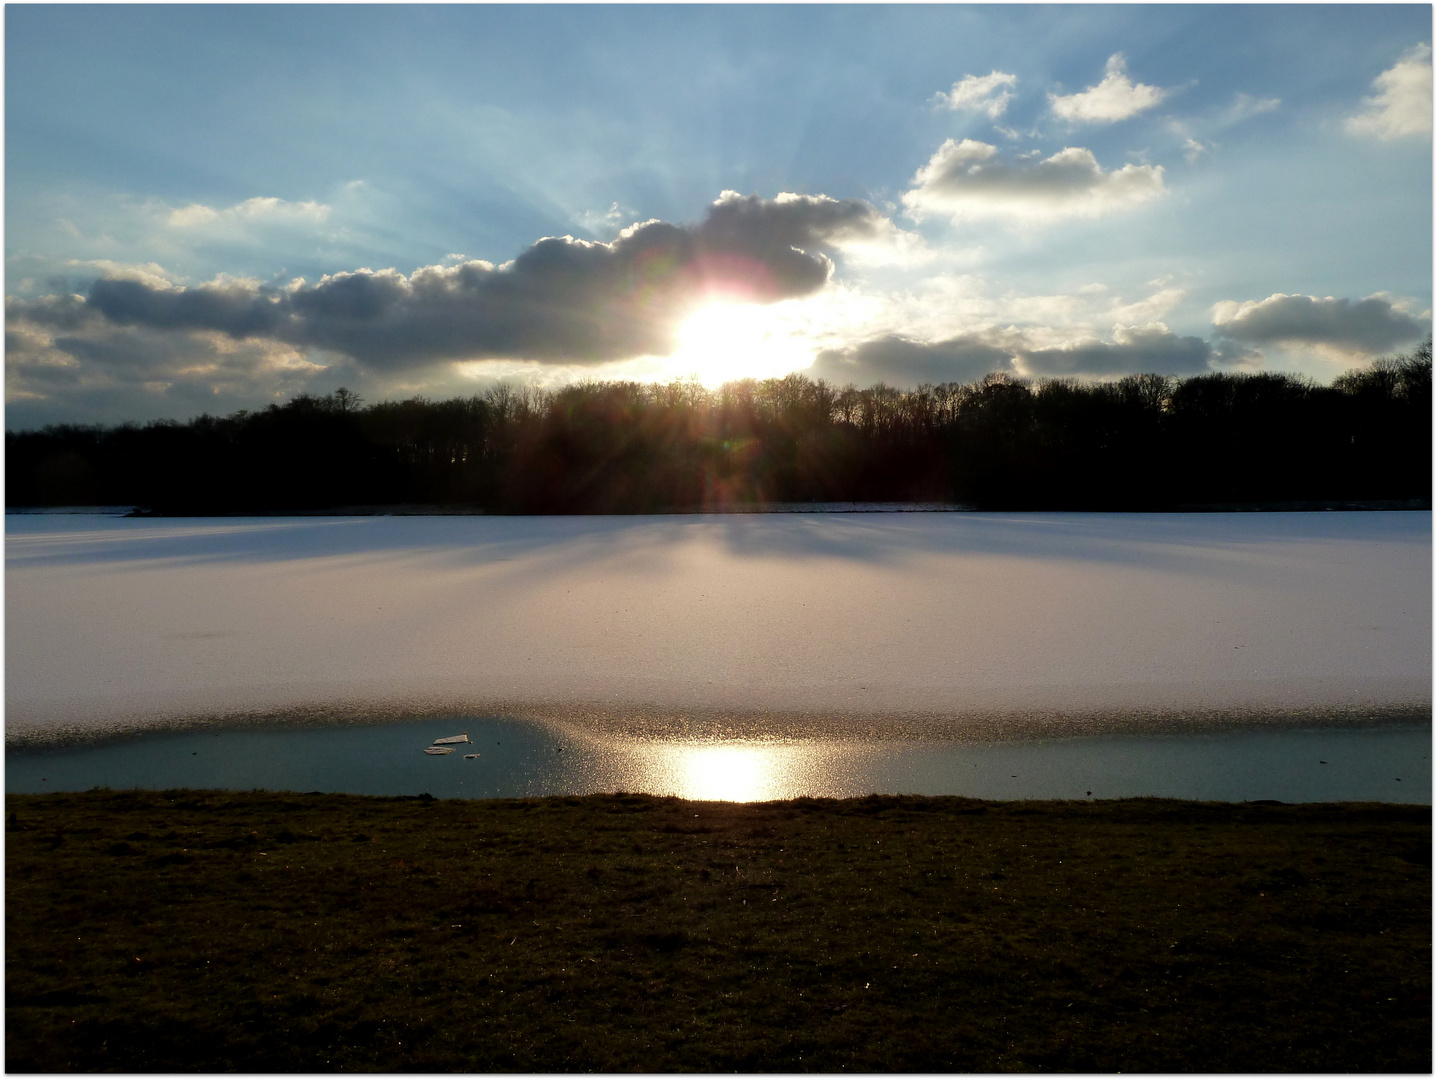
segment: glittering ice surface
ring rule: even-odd
[[[9,740],[160,725],[201,716],[293,712],[394,716],[438,710],[545,717],[566,725],[649,725],[655,731],[756,736],[801,719],[839,737],[847,729],[947,736],[969,724],[988,738],[1027,716],[1045,735],[1104,730],[1138,716],[1365,712],[1431,706],[1431,513],[1161,515],[923,513],[553,518],[447,517],[180,519],[9,515],[6,519],[6,727]]]

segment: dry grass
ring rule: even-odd
[[[283,794],[101,792],[7,797],[7,1068],[12,1071],[632,1070],[917,1071],[1430,1071],[1430,808],[1376,804],[1291,806],[1135,800],[1081,804],[894,797],[739,805],[625,795],[474,802]]]

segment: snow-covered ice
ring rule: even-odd
[[[1431,513],[1169,515],[951,513],[548,518],[420,517],[181,519],[6,516],[6,737],[170,723],[181,717],[287,710],[393,715],[445,708],[605,720],[644,716],[742,725],[802,715],[840,724],[950,725],[1019,715],[1092,731],[1093,717],[1313,710],[1359,715],[1365,710],[1431,706]]]

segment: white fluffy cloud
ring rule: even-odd
[[[1018,81],[1015,75],[1000,72],[995,69],[989,75],[983,76],[968,75],[953,85],[951,92],[938,94],[935,100],[941,105],[953,110],[971,110],[985,113],[993,120],[997,120],[1005,111],[1012,94],[1006,87],[1014,87]]]
[[[1406,137],[1430,137],[1432,132],[1433,78],[1430,45],[1420,44],[1407,52],[1395,65],[1377,77],[1373,84],[1378,94],[1364,99],[1362,110],[1346,120],[1346,130],[1351,134],[1375,136],[1386,141]]]
[[[1098,217],[1142,204],[1165,193],[1162,166],[1131,164],[1105,173],[1090,149],[1069,147],[1043,160],[1021,159],[1006,161],[1000,158],[996,147],[972,139],[948,140],[914,176],[915,187],[903,195],[903,204],[915,219],[934,214],[951,216],[955,221],[969,218],[1000,217],[1037,222],[1079,217]]]
[[[1049,95],[1051,110],[1056,117],[1074,123],[1111,123],[1127,119],[1160,103],[1171,93],[1166,89],[1134,82],[1127,76],[1125,60],[1121,53],[1115,53],[1107,62],[1104,78],[1097,84],[1083,91],[1070,95]]]
[[[1216,331],[1227,339],[1252,345],[1299,345],[1318,346],[1349,353],[1379,353],[1419,339],[1431,333],[1431,317],[1413,317],[1380,295],[1357,301],[1332,297],[1321,298],[1277,293],[1261,301],[1220,301],[1211,312]]]
[[[178,282],[177,276],[153,261],[139,264],[120,262],[108,259],[79,260],[71,259],[62,264],[67,271],[78,274],[97,273],[107,278],[138,280],[156,288],[170,287]]]

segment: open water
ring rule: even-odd
[[[1369,801],[1431,803],[1431,726],[1246,730],[1183,735],[1107,735],[982,743],[942,741],[825,739],[725,740],[640,739],[588,733],[523,720],[471,717],[439,717],[424,721],[320,726],[278,725],[154,732],[75,745],[6,751],[7,792],[140,788],[264,789],[469,798],[513,797],[624,791],[728,801],[857,796],[872,792],[967,796],[991,799],[1104,799],[1143,796],[1225,801],[1269,799],[1285,802]],[[472,740],[445,757],[423,753],[433,739],[463,732]]]

